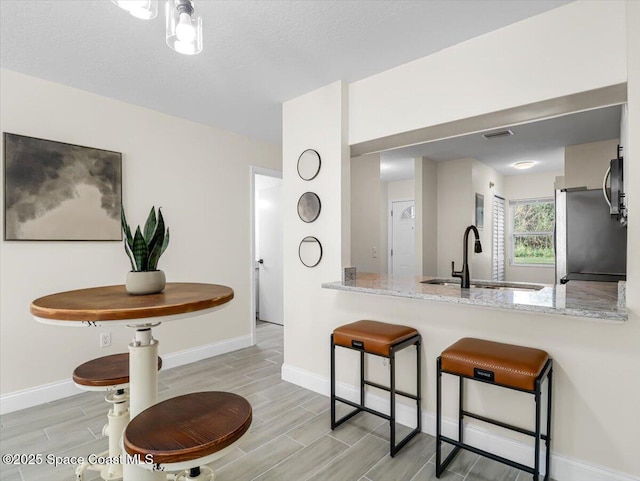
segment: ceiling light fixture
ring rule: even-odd
[[[191,55],[197,54],[201,52],[203,48],[202,39],[202,18],[199,16],[194,16],[194,2],[190,0],[167,0],[166,5],[166,41],[168,46],[177,52],[184,54]]]
[[[112,2],[135,17],[142,19],[151,19],[157,17],[158,7],[158,0],[112,0]]]
[[[517,169],[521,170],[528,169],[534,166],[536,162],[532,161],[521,161],[523,162],[518,162],[513,165],[514,168]]]

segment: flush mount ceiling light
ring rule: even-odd
[[[167,0],[166,5],[166,42],[169,47],[178,52],[183,54],[192,55],[200,53],[203,49],[202,38],[202,17],[194,15],[194,2],[190,0]]]
[[[513,165],[514,168],[517,169],[521,170],[528,169],[534,166],[536,162],[532,161],[521,161],[523,162],[518,162]]]
[[[142,19],[151,19],[157,17],[158,7],[158,0],[112,0],[112,2],[135,17]]]

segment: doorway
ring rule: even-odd
[[[415,238],[415,200],[406,200],[404,201],[395,201],[391,202],[389,228],[389,250],[390,258],[389,265],[391,266],[390,273],[396,276],[411,277],[415,276],[416,259]]]
[[[283,325],[283,261],[282,254],[283,250],[282,221],[282,183],[281,172],[255,167],[251,167],[252,185],[252,247],[251,251],[252,287],[252,336],[255,343],[255,324],[260,321],[265,321]]]

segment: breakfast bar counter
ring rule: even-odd
[[[519,283],[498,283],[472,280],[470,288],[461,289],[459,280],[437,278],[426,276],[418,276],[411,278],[368,273],[358,273],[355,280],[323,283],[322,288],[351,292],[407,298],[487,307],[497,309],[513,310],[582,317],[612,321],[625,321],[627,317],[625,297],[625,282],[571,281],[563,285],[538,285]]]

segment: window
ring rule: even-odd
[[[505,224],[505,202],[504,198],[498,196],[494,196],[493,209],[493,236],[492,276],[492,280],[497,281],[505,281],[505,234],[504,230]]]
[[[511,221],[511,265],[555,265],[554,240],[553,235],[555,219],[555,208],[553,199],[536,199],[532,200],[526,200],[510,201]]]

